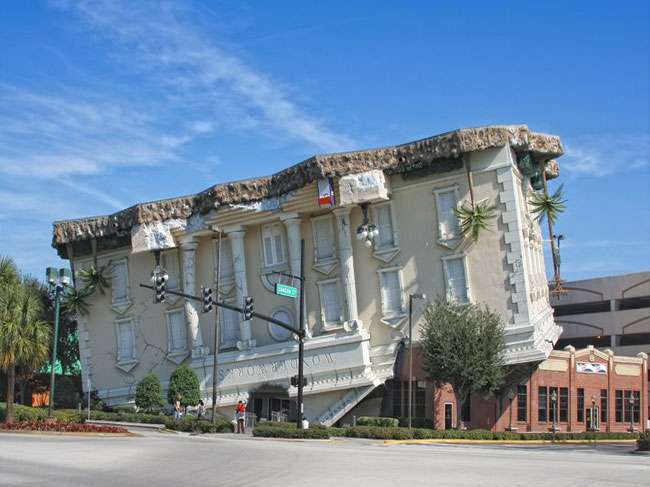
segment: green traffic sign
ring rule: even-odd
[[[276,284],[275,287],[275,294],[283,296],[285,296],[293,298],[297,298],[297,288],[291,286],[280,284]]]

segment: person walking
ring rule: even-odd
[[[203,400],[200,400],[197,409],[197,419],[199,420],[204,419],[205,410],[205,406]]]
[[[237,405],[236,408],[237,430],[238,434],[239,433],[245,434],[245,411],[246,411],[244,403],[240,400]]]
[[[178,395],[176,400],[174,404],[174,418],[177,419],[181,419],[182,411],[182,407],[181,402],[182,396]]]

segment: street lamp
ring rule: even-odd
[[[369,221],[368,216],[368,204],[364,202],[361,206],[363,213],[363,222],[357,229],[357,239],[361,240],[365,239],[364,245],[368,248],[371,246],[373,238],[377,237],[379,235],[379,231],[374,223]]]
[[[597,429],[596,425],[598,424],[598,419],[596,416],[596,396],[592,394],[591,399],[592,406],[591,410],[590,419],[589,429],[592,431],[596,431]]]
[[[553,407],[552,416],[552,432],[556,432],[557,410],[557,393],[554,389],[551,395],[551,402]]]
[[[72,272],[68,269],[57,269],[49,266],[46,270],[46,280],[48,284],[48,291],[54,295],[55,305],[55,322],[53,343],[52,350],[49,400],[48,417],[52,417],[54,404],[55,376],[55,367],[57,347],[59,322],[60,300],[61,292],[67,287],[72,286]]]
[[[634,398],[631,394],[629,399],[630,411],[630,432],[634,433],[635,432],[634,421],[634,408],[635,402]]]
[[[514,391],[511,388],[508,392],[508,398],[510,402],[510,410],[509,421],[509,425],[507,429],[509,431],[515,431],[516,429],[517,428],[513,428],[513,410],[512,406],[515,395]]]
[[[427,294],[419,293],[417,294],[410,294],[409,297],[409,390],[408,413],[408,428],[411,429],[412,419],[412,401],[413,397],[412,386],[412,381],[413,377],[412,370],[412,305],[413,299],[425,300]]]

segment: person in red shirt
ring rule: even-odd
[[[236,408],[237,430],[238,433],[245,433],[245,413],[246,409],[244,403],[240,400],[237,405]]]

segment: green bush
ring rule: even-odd
[[[397,418],[385,417],[365,417],[363,416],[356,419],[356,426],[365,426],[388,427],[399,427],[399,421]]]
[[[332,427],[327,428],[330,437],[345,437],[347,428],[333,427]]]
[[[327,428],[316,428],[302,429],[260,425],[253,429],[253,436],[257,437],[278,438],[303,439],[329,439],[329,433]]]
[[[346,431],[346,436],[349,437],[376,439],[394,439],[398,440],[413,439],[413,431],[406,428],[392,427],[366,426],[349,427]]]
[[[644,433],[642,433],[640,438],[638,439],[637,440],[637,446],[639,451],[650,451],[650,429],[646,429]]]
[[[84,424],[85,420],[84,416],[75,409],[63,409],[59,410],[55,410],[53,413],[58,423],[67,424]]]
[[[41,421],[47,417],[48,410],[45,408],[35,408],[14,404],[14,422],[31,421]],[[2,403],[0,406],[0,422],[6,422],[6,404]]]
[[[164,422],[166,428],[172,430],[185,432],[206,433],[230,433],[234,432],[234,426],[229,418],[225,417],[218,417],[215,425],[213,425],[211,421],[192,419],[194,418],[175,419],[171,418],[166,418]]]
[[[116,412],[92,411],[91,412],[90,416],[92,420],[110,421],[117,422],[144,423],[147,424],[164,424],[166,419],[165,415],[157,414],[136,413],[132,408],[130,413]]]
[[[182,366],[175,369],[171,376],[168,391],[168,400],[170,404],[174,404],[178,396],[181,395],[181,404],[184,406],[196,406],[201,398],[200,395],[200,389],[198,377],[193,369],[186,366]]]
[[[156,374],[152,372],[141,380],[136,386],[135,404],[140,408],[147,410],[154,408],[165,406],[165,401],[162,390],[162,386],[160,380]]]
[[[428,418],[412,418],[411,424],[413,429],[414,428],[433,429],[433,420]],[[408,417],[400,417],[399,420],[399,427],[408,427]]]

